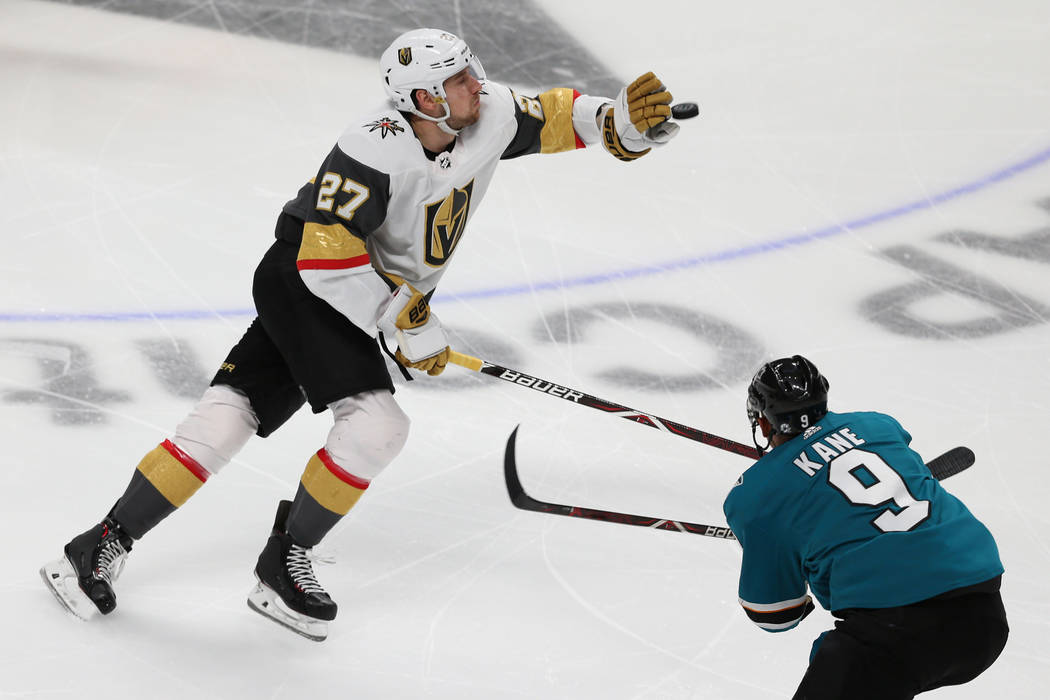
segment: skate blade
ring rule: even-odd
[[[68,559],[64,557],[44,565],[40,570],[41,577],[48,588],[63,607],[71,614],[80,620],[87,621],[96,616],[99,612],[95,605],[79,587],[77,576]]]
[[[323,641],[327,638],[328,630],[328,622],[304,615],[288,608],[273,590],[261,583],[257,583],[256,587],[248,595],[247,604],[252,610],[306,638],[318,642]]]

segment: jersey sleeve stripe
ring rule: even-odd
[[[764,621],[758,621],[752,620],[761,628],[770,632],[779,632],[791,629],[798,625],[802,618],[798,617],[786,622],[776,623]]]
[[[363,240],[352,234],[346,227],[339,223],[325,224],[306,222],[303,226],[303,233],[297,258],[297,266],[298,270],[313,269],[346,269],[370,264],[370,258]]]
[[[796,598],[767,604],[755,603],[747,601],[742,598],[738,599],[741,606],[748,610],[759,612],[775,612],[781,610],[793,608],[803,605],[808,600],[808,595],[804,594]]]
[[[777,604],[767,605],[757,605],[741,600],[741,604],[750,620],[763,629],[773,632],[783,631],[794,627],[813,610],[813,605],[809,596],[803,596],[802,598]]]
[[[370,264],[370,256],[366,254],[351,258],[331,260],[301,260],[297,261],[297,269],[301,270],[316,269],[347,269],[364,266]]]
[[[556,88],[537,95],[544,112],[544,125],[540,134],[540,153],[556,153],[585,147],[584,143],[576,133],[573,124],[573,105],[580,93],[570,88]]]

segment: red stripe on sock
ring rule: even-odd
[[[370,481],[354,475],[348,472],[335,463],[325,449],[323,448],[317,452],[317,456],[328,470],[343,482],[357,489],[364,490],[370,485]]]
[[[161,445],[162,447],[203,483],[207,481],[211,474],[195,460],[171,441],[166,439]]]

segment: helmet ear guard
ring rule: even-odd
[[[450,133],[455,134],[445,123],[451,114],[444,88],[444,81],[465,69],[469,70],[478,81],[485,81],[485,72],[480,62],[464,41],[452,33],[438,29],[424,28],[409,31],[397,37],[383,53],[380,59],[381,75],[385,91],[396,109],[413,114],[428,121],[434,122]],[[417,89],[422,89],[432,96],[443,109],[443,115],[438,117],[428,115],[419,110],[413,95]]]
[[[759,369],[748,388],[747,413],[752,426],[753,436],[761,416],[769,422],[772,435],[792,436],[800,433],[815,424],[827,414],[827,395],[830,384],[811,361],[799,355],[770,361]]]

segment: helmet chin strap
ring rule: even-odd
[[[447,123],[447,116],[446,118],[436,122],[439,129],[445,133],[453,136],[457,136],[460,130],[449,127]]]
[[[752,440],[758,450],[763,453],[767,452],[770,449],[771,445],[772,436],[767,438],[767,443],[765,446],[761,446],[758,442],[756,432],[758,425],[757,421],[753,421],[751,425],[752,429]]]
[[[439,117],[435,117],[424,113],[417,108],[413,106],[411,112],[416,115],[425,120],[436,124],[440,130],[449,135],[456,136],[459,134],[460,130],[449,127],[447,121],[451,115],[450,109],[446,101],[442,97],[431,94],[435,97],[439,99],[445,115]]]

